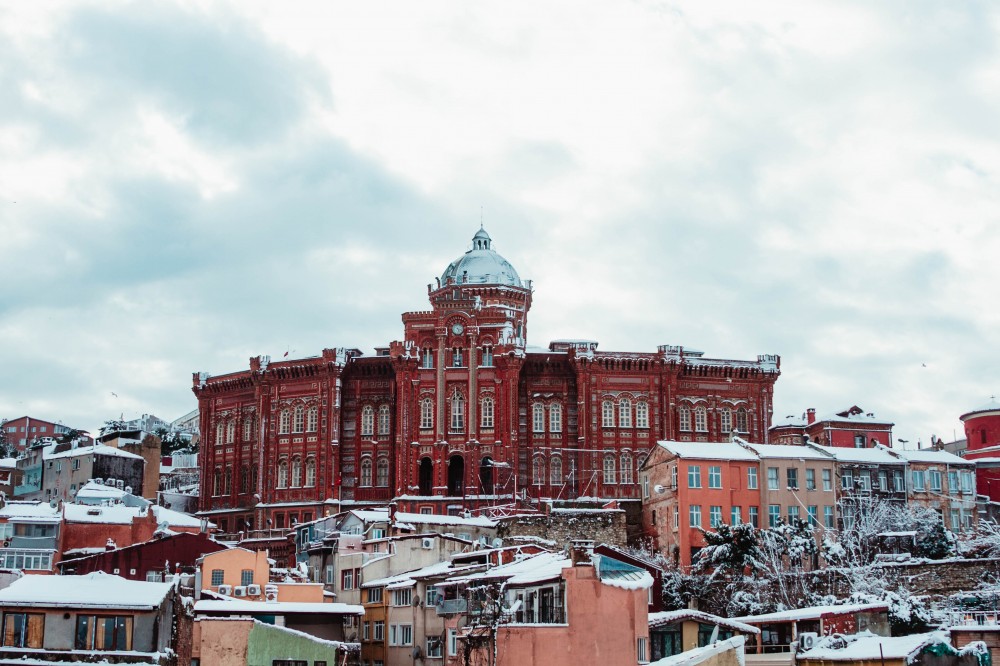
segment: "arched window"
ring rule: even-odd
[[[292,458],[291,475],[291,487],[296,488],[301,487],[302,475],[302,463],[299,457]]]
[[[431,347],[426,347],[421,350],[421,367],[425,369],[432,369],[434,366],[434,351]]]
[[[537,402],[532,405],[532,414],[533,432],[538,433],[544,432],[544,423],[545,419],[544,406],[541,402]]]
[[[464,432],[464,397],[456,390],[451,399],[451,432]]]
[[[748,429],[747,409],[740,407],[736,413],[736,428],[738,432],[745,433],[749,432]]]
[[[380,458],[377,463],[376,468],[376,486],[381,487],[387,487],[389,484],[389,460],[386,458]]]
[[[257,489],[258,475],[258,471],[256,466],[251,466],[251,492]]]
[[[306,432],[317,432],[318,428],[318,407],[313,406],[307,411],[307,419]]]
[[[603,483],[608,484],[616,484],[616,464],[614,454],[607,454],[604,459],[603,466]]]
[[[230,444],[234,443],[235,437],[236,423],[235,419],[231,419],[227,422],[226,435],[226,442]]]
[[[533,484],[537,486],[542,486],[545,482],[545,470],[544,461],[541,456],[537,456],[533,459],[532,468],[532,474]]]
[[[732,411],[728,408],[722,408],[719,413],[720,433],[727,434],[732,431]]]
[[[561,486],[563,482],[562,464],[560,456],[553,456],[550,461],[550,485],[555,486]]]
[[[699,406],[695,408],[694,413],[695,430],[698,432],[707,432],[707,412],[704,406]]]
[[[231,492],[232,486],[232,480],[233,472],[231,466],[226,466],[223,481],[223,494],[228,496]]]
[[[300,433],[304,432],[305,410],[303,405],[297,405],[294,410],[293,431],[295,433]]]
[[[254,421],[253,415],[248,415],[244,418],[243,425],[243,441],[249,441],[253,439]]]
[[[619,427],[626,428],[632,428],[632,418],[631,401],[626,398],[622,398],[619,402]]]
[[[248,466],[245,465],[240,467],[240,488],[239,492],[246,495],[249,491],[250,483],[250,471]]]
[[[558,403],[554,403],[549,406],[549,426],[550,432],[557,433],[562,433],[562,414],[561,405]]]
[[[492,397],[484,397],[481,402],[481,428],[486,429],[490,429],[494,427],[494,403]]]
[[[286,488],[288,485],[288,461],[283,459],[278,463],[277,480],[277,488]]]
[[[622,453],[620,457],[620,482],[623,484],[633,484],[633,461],[631,456],[627,453]]]
[[[305,487],[311,487],[315,486],[316,480],[316,464],[315,459],[310,457],[306,460],[305,471]]]
[[[649,404],[641,401],[636,403],[636,427],[642,429],[649,429]]]
[[[691,423],[691,412],[689,406],[683,405],[678,408],[679,424],[679,429],[683,432],[689,432],[692,430]]]
[[[213,495],[218,496],[222,494],[222,472],[220,468],[215,468],[213,475]]]
[[[369,437],[373,436],[374,430],[374,408],[370,405],[365,405],[362,410],[361,421],[361,437]]]
[[[435,426],[433,424],[434,418],[434,403],[432,398],[425,398],[421,401],[420,422],[420,429],[431,429]]]
[[[602,404],[602,427],[607,428],[613,428],[615,423],[614,418],[614,406],[613,402],[609,400],[605,400]]]
[[[225,429],[225,423],[221,421],[217,423],[216,430],[216,444],[220,445],[224,443]]]
[[[291,420],[291,415],[290,410],[286,409],[281,412],[280,416],[279,425],[279,434],[288,434],[290,430]]]
[[[390,431],[390,407],[388,404],[384,404],[379,407],[378,424],[378,434],[381,436],[388,436]]]
[[[359,486],[367,487],[372,485],[372,461],[370,457],[364,457],[361,462]]]

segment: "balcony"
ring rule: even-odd
[[[442,599],[436,604],[435,608],[438,615],[448,615],[464,613],[468,610],[468,604],[466,599],[462,598],[463,599]]]
[[[1000,611],[977,611],[949,612],[945,614],[945,624],[952,626],[996,626],[1000,625]]]

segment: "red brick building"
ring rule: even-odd
[[[28,416],[24,416],[4,421],[0,426],[4,430],[7,441],[19,451],[24,451],[29,444],[37,439],[46,438],[51,438],[55,439],[72,431],[70,427]],[[84,437],[81,441],[81,446],[92,445],[95,440],[84,432]]]
[[[770,427],[770,441],[779,444],[801,444],[807,440],[826,446],[856,448],[869,448],[879,444],[892,447],[892,422],[881,419],[856,405],[831,415],[817,417],[815,408],[809,408],[804,415],[804,421],[793,419]]]
[[[663,345],[654,352],[601,352],[596,341],[560,340],[540,349],[526,344],[533,286],[493,249],[490,237],[481,228],[473,238],[471,248],[428,287],[430,309],[403,314],[404,336],[368,357],[350,348],[325,349],[318,357],[274,362],[267,357],[251,358],[249,369],[216,377],[196,373],[193,388],[199,402],[202,438],[200,511],[210,512],[223,531],[282,527],[338,509],[338,504],[385,503],[394,497],[403,511],[445,513],[513,502],[514,498],[637,498],[636,469],[655,440],[720,441],[734,431],[752,441],[766,441],[771,420],[773,386],[779,374],[780,357],[765,354],[752,361],[713,359],[681,346]]]
[[[1000,501],[1000,405],[994,398],[990,402],[961,416],[966,436],[967,446],[964,457],[976,462],[977,494],[988,496],[994,502]]]

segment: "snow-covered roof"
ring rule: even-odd
[[[387,521],[389,516],[388,509],[353,509],[348,512],[364,522],[374,522]]]
[[[61,519],[61,513],[57,506],[54,508],[46,502],[34,501],[12,501],[7,503],[4,507],[0,508],[0,518],[6,518],[9,520],[29,520],[47,522],[59,522]]]
[[[906,464],[906,460],[899,459],[881,448],[863,448],[831,447],[814,444],[809,444],[812,446],[831,455],[839,462],[850,462],[880,464]]]
[[[440,281],[443,287],[452,278],[457,284],[496,284],[523,287],[522,283],[517,272],[509,262],[492,249],[491,240],[484,230],[480,229],[473,238],[472,248],[461,257],[452,262],[444,271]]]
[[[78,522],[113,524],[129,524],[147,509],[141,507],[121,505],[105,506],[99,506],[67,503],[63,506],[65,518],[69,522]],[[154,512],[157,522],[167,522],[169,527],[200,527],[200,520],[187,514],[155,505],[148,508]]]
[[[726,640],[716,642],[707,646],[687,650],[651,663],[648,666],[695,666],[720,654],[733,650],[737,651],[739,655],[736,663],[743,664],[745,660],[743,656],[744,652],[745,636],[738,635]]]
[[[77,499],[84,498],[115,500],[119,500],[127,494],[125,490],[110,485],[98,483],[92,480],[88,482],[78,490],[76,495]]]
[[[682,609],[672,611],[649,613],[648,618],[649,629],[651,629],[690,619],[707,624],[713,624],[737,631],[750,634],[760,634],[760,629],[754,626],[694,609]]]
[[[477,580],[496,579],[506,579],[508,586],[526,585],[560,578],[562,570],[572,566],[571,560],[560,553],[541,553],[524,559],[495,567],[481,573],[462,577],[454,580],[469,582]]]
[[[915,654],[926,646],[939,643],[950,643],[946,632],[939,631],[895,637],[879,636],[866,631],[861,633],[847,636],[833,636],[820,639],[814,648],[797,654],[797,660],[849,661],[856,662],[863,660],[894,659],[906,659]]]
[[[413,513],[397,512],[394,518],[396,523],[424,524],[443,525],[493,528],[497,526],[497,522],[484,517],[466,517],[431,514],[417,514]]]
[[[985,412],[1000,411],[1000,404],[995,399],[991,399],[991,401],[977,408],[971,410],[960,416],[960,420],[964,421],[966,417]]]
[[[445,561],[432,564],[425,567],[395,575],[365,582],[362,586],[363,588],[380,587],[385,587],[393,589],[411,586],[415,584],[415,579],[421,577],[469,570],[474,567],[469,567],[453,568],[450,561]]]
[[[761,457],[770,458],[811,460],[821,460],[832,461],[831,457],[822,452],[805,445],[787,445],[765,444],[748,443],[747,446],[754,451]]]
[[[363,606],[350,604],[322,602],[262,602],[236,599],[216,600],[201,599],[195,603],[194,609],[196,613],[244,613],[270,615],[281,615],[289,613],[305,613],[345,615],[364,615]]]
[[[142,460],[142,456],[125,451],[114,447],[101,444],[93,444],[95,445],[75,448],[57,453],[49,453],[47,450],[43,457],[46,460],[52,460],[60,458],[76,457],[82,455],[103,455],[112,456]]]
[[[930,463],[971,466],[975,463],[968,459],[962,458],[944,450],[930,449],[904,450],[906,449],[885,449],[894,454],[910,462]],[[883,448],[880,444],[877,448]]]
[[[12,469],[16,469],[17,458],[0,458],[0,468]]]
[[[158,607],[173,587],[172,583],[158,583],[129,580],[100,571],[80,576],[43,576],[31,575],[22,577],[0,592],[0,604],[7,606],[70,607],[86,607],[114,609],[148,609]]]
[[[657,445],[681,458],[702,459],[756,461],[759,457],[740,445],[730,442],[692,442],[658,441]]]
[[[888,605],[884,603],[816,606],[799,609],[794,609],[766,614],[737,617],[732,619],[740,622],[758,624],[772,622],[792,622],[802,620],[815,620],[827,615],[831,615],[861,612],[868,612],[888,610]]]

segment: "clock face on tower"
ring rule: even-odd
[[[464,330],[464,326],[460,323],[454,323],[451,328],[453,334],[457,335],[461,335]]]

